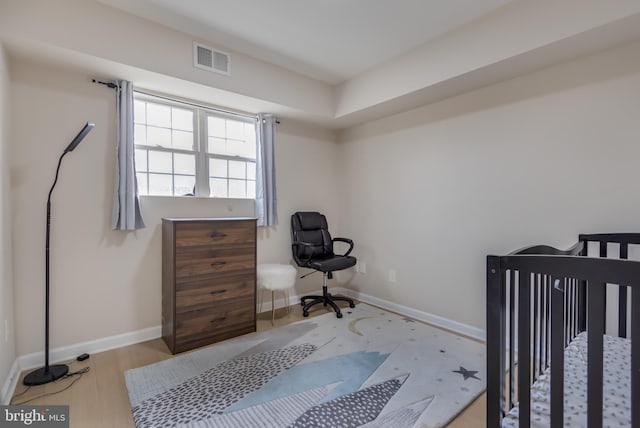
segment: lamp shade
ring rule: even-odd
[[[67,147],[64,151],[65,153],[73,151],[77,146],[94,127],[96,125],[93,123],[87,122],[83,128],[81,130],[75,137]]]

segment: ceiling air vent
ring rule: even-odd
[[[194,42],[194,65],[195,67],[223,74],[230,75],[230,56],[228,53]]]

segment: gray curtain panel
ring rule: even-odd
[[[126,81],[117,81],[117,152],[112,220],[112,229],[117,230],[132,230],[144,228],[145,224],[141,216],[135,170],[134,121],[133,83]]]
[[[275,137],[276,119],[272,114],[260,114],[257,115],[256,128],[256,200],[255,198],[257,223],[258,226],[272,226],[278,224],[275,160]]]

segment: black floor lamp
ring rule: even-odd
[[[73,151],[83,139],[93,128],[96,125],[88,122],[66,148],[59,159],[54,180],[48,195],[47,204],[46,227],[46,264],[45,270],[46,274],[45,287],[45,366],[35,370],[26,375],[23,381],[24,385],[39,385],[48,383],[57,380],[68,373],[68,366],[64,364],[54,365],[49,365],[49,306],[50,294],[49,271],[50,234],[51,206],[51,196],[58,179],[58,175],[63,157],[69,152]]]

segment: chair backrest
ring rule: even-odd
[[[292,251],[294,259],[298,265],[303,265],[310,259],[315,258],[330,257],[334,255],[332,238],[328,230],[328,225],[325,216],[317,212],[297,212],[292,215],[291,219],[292,241],[297,242],[309,243],[312,246],[300,245],[292,245]]]

